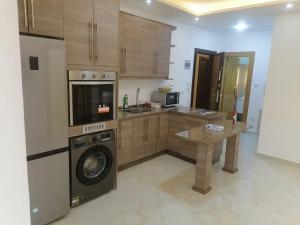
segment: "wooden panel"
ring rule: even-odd
[[[119,17],[120,25],[120,63],[120,77],[127,76],[138,77],[141,73],[141,67],[140,63],[141,57],[141,21],[137,17],[123,13],[120,13],[120,19]]]
[[[142,72],[141,76],[145,76],[149,77],[156,76],[157,71],[156,70],[156,57],[157,51],[158,35],[158,31],[157,26],[154,22],[146,20],[142,20],[141,25],[142,44],[141,55],[141,60]]]
[[[145,156],[148,156],[153,154],[156,153],[157,134],[157,115],[153,115],[155,116],[149,116],[145,118],[146,123],[146,130],[145,147]]]
[[[56,37],[63,38],[63,0],[28,0],[28,8],[29,28],[29,32],[33,34],[43,35]]]
[[[167,26],[158,24],[159,31],[158,32],[159,36],[158,41],[158,47],[157,52],[158,50],[158,56],[157,75],[158,77],[167,78],[169,77],[170,56],[171,39],[171,35],[172,31],[170,26]]]
[[[95,65],[118,67],[119,61],[118,62],[119,52],[119,0],[94,0],[94,19],[96,27],[95,31]]]
[[[25,12],[27,11],[27,9],[26,4],[27,6],[27,0],[18,0],[18,10],[19,26],[19,31],[25,33],[27,33],[29,31],[28,26],[28,21],[26,22],[27,18],[28,19],[27,15],[29,14]]]
[[[198,144],[196,144],[192,142],[182,140],[181,143],[180,147],[181,149],[181,155],[185,156],[189,158],[194,159],[196,160],[197,158],[197,152]]]
[[[143,117],[139,117],[141,118],[134,118],[133,121],[133,126],[132,145],[132,149],[131,154],[132,160],[135,160],[140,159],[144,157],[145,141],[145,118]]]
[[[126,164],[130,162],[131,161],[131,157],[132,137],[133,129],[132,124],[132,120],[127,120],[119,122],[119,126],[118,135],[119,145],[117,153],[118,166],[121,166]]]
[[[66,54],[67,64],[84,65],[93,65],[92,57],[92,53],[91,46],[92,48],[91,39],[91,29],[90,25],[93,19],[93,0],[64,0],[64,35],[66,47]]]
[[[168,114],[166,113],[161,113],[163,114],[158,114],[158,121],[157,138],[157,151],[163,151],[168,149],[168,131],[169,127],[168,118]]]

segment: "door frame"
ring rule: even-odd
[[[221,111],[223,105],[224,95],[225,72],[227,68],[227,62],[226,57],[249,57],[249,64],[247,82],[245,93],[244,109],[243,110],[242,122],[247,122],[250,98],[251,91],[252,85],[253,74],[255,58],[256,52],[252,51],[248,51],[250,52],[225,52],[224,59],[224,63],[222,75],[221,92],[221,100],[219,106],[219,111]]]
[[[194,89],[196,77],[196,74],[194,73],[198,72],[197,63],[197,55],[201,54],[204,55],[208,55],[209,57],[219,54],[215,51],[214,51],[202,49],[195,48],[194,53],[194,59],[193,70],[192,85],[191,96],[190,107],[194,108],[193,107],[194,103]]]

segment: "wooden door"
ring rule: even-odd
[[[64,35],[66,47],[66,54],[67,64],[72,65],[93,65],[93,52],[92,35],[93,13],[93,0],[64,0]]]
[[[28,0],[28,10],[29,28],[29,32],[33,34],[49,36],[54,37],[63,38],[63,0]]]
[[[136,77],[140,76],[141,72],[141,21],[138,17],[125,13],[121,12],[119,17],[120,25],[120,51],[119,49],[120,57],[120,77]]]
[[[159,36],[158,40],[157,59],[157,71],[156,75],[161,78],[169,78],[170,55],[171,41],[171,33],[172,31],[170,26],[162,25],[163,24],[158,24],[159,31],[158,32]]]
[[[219,107],[220,100],[221,94],[222,73],[223,69],[224,57],[224,53],[220,53],[218,54],[213,56],[212,71],[211,76],[212,74],[211,83],[211,87],[210,102],[209,109],[211,110],[218,111]]]
[[[158,33],[157,24],[151,21],[146,20],[142,19],[141,22],[141,36],[142,34],[141,56],[140,60],[141,66],[142,71],[141,76],[150,78],[153,77],[157,76],[157,53]]]
[[[95,50],[94,64],[96,65],[112,67],[118,67],[119,63],[119,4],[119,0],[94,0],[94,31],[95,37],[94,42],[95,42],[94,46]]]
[[[118,166],[121,166],[131,162],[131,151],[132,143],[133,125],[132,120],[125,120],[119,122],[119,145],[118,152],[117,156]]]
[[[136,160],[140,159],[144,157],[145,141],[145,117],[140,117],[138,118],[134,118],[132,124],[133,122],[132,128],[133,126],[132,140],[132,144],[131,157],[133,161]]]
[[[148,156],[153,154],[156,152],[157,134],[157,115],[152,115],[154,116],[149,116],[145,118],[145,156]]]
[[[29,27],[28,16],[28,8],[27,1],[29,0],[18,0],[18,9],[19,27],[19,31],[24,33],[28,33],[29,30],[28,25]]]
[[[168,131],[169,127],[168,118],[168,113],[162,113],[158,115],[157,130],[157,151],[160,152],[168,149]]]

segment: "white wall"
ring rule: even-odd
[[[171,50],[171,61],[176,63],[174,65],[170,65],[170,78],[175,79],[172,81],[160,81],[138,80],[132,80],[128,81],[124,80],[120,81],[119,105],[122,106],[122,99],[125,94],[128,94],[129,98],[129,104],[135,104],[136,88],[141,87],[141,100],[150,100],[152,92],[159,87],[170,83],[174,85],[174,90],[182,92],[181,95],[181,105],[190,106],[191,91],[192,75],[193,71],[194,49],[199,48],[217,51],[221,49],[219,43],[219,36],[198,28],[176,22],[174,19],[171,20],[147,13],[147,12],[129,6],[125,3],[121,1],[120,9],[124,11],[140,16],[144,17],[176,26],[177,30],[172,33],[172,43],[177,46]],[[191,60],[192,65],[190,70],[184,70],[184,60]]]
[[[284,14],[277,17],[274,26],[273,39],[271,51],[270,64],[266,90],[260,137],[259,140],[258,152],[267,155],[295,162],[300,163],[299,137],[300,135],[300,94],[299,90],[300,78],[300,63],[299,59],[300,45],[300,13],[292,13],[290,14]]]
[[[0,187],[1,198],[0,209],[0,224],[7,225],[30,225],[29,199],[27,179],[26,153],[25,144],[25,135],[23,109],[23,103],[21,77],[21,71],[19,41],[17,14],[17,1],[7,0],[2,0],[0,11],[0,32],[1,36],[0,47],[0,122],[1,126],[0,139],[1,147],[0,180],[1,178]]]
[[[258,131],[263,103],[265,89],[265,85],[267,78],[271,45],[272,39],[272,30],[268,31],[252,32],[248,32],[238,33],[233,31],[231,34],[223,34],[222,39],[223,51],[229,52],[250,51],[255,51],[256,53],[253,75],[252,86],[249,106],[248,119],[248,123],[252,125],[251,131],[256,132]]]

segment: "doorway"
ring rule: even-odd
[[[222,78],[221,93],[221,101],[219,107],[219,111],[227,113],[227,118],[231,119],[234,108],[236,105],[237,117],[237,121],[247,122],[249,104],[251,88],[253,71],[255,55],[255,52],[232,52],[228,53],[225,53],[224,62],[224,66]]]
[[[223,52],[219,53],[212,51],[200,49],[195,49],[193,77],[191,99],[191,107],[196,108],[223,112],[227,113],[227,118],[232,120],[232,113],[236,107],[238,121],[246,122],[247,120],[250,96],[253,71],[255,55],[255,52]]]

